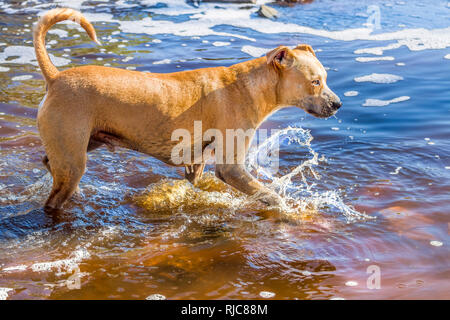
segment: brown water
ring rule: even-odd
[[[288,206],[280,211],[267,209],[215,179],[211,166],[197,189],[182,179],[183,172],[144,155],[123,149],[112,153],[103,147],[90,153],[87,171],[80,184],[80,191],[69,201],[61,215],[50,215],[41,209],[51,187],[51,177],[40,162],[44,153],[35,124],[38,105],[44,95],[44,82],[26,47],[31,47],[31,23],[38,12],[52,6],[32,7],[28,12],[14,2],[10,6],[0,5],[0,66],[4,68],[0,73],[0,298],[17,299],[144,299],[153,294],[161,294],[170,299],[260,299],[263,291],[274,293],[273,299],[449,299],[449,166],[449,79],[442,50],[411,52],[403,47],[389,54],[413,67],[400,69],[392,61],[364,64],[365,72],[360,74],[361,63],[355,61],[354,49],[374,46],[363,41],[339,42],[309,36],[308,41],[318,50],[318,56],[329,68],[328,84],[343,98],[344,106],[335,119],[315,119],[294,108],[278,112],[263,125],[264,129],[296,127],[282,132],[280,150],[280,171],[269,174],[249,160],[253,173],[284,196]],[[239,50],[250,41],[235,37],[232,46],[211,46],[213,41],[228,41],[230,36],[210,35],[197,38],[124,32],[118,28],[117,21],[140,21],[144,12],[151,12],[156,19],[186,19],[183,15],[175,17],[162,15],[159,6],[149,7],[136,1],[136,6],[119,10],[108,4],[96,7],[85,4],[84,11],[91,13],[104,50],[92,46],[85,35],[67,25],[56,26],[68,35],[49,34],[46,41],[51,41],[49,52],[70,62],[59,69],[84,64],[93,64],[135,68],[141,71],[167,72],[219,65],[227,65],[250,58]],[[374,72],[401,74],[405,79],[397,84],[354,83],[353,77]],[[394,93],[393,97],[409,95],[411,100],[383,108],[363,108],[364,98],[386,97],[380,92]],[[256,38],[264,48],[280,43],[297,44],[296,35],[262,35],[249,29],[241,34]],[[328,4],[319,1],[301,10],[315,10],[327,21]],[[368,270],[380,270],[380,288],[373,288],[369,279]],[[355,89],[361,92],[359,97],[346,97],[342,93]],[[152,64],[165,58],[172,60],[165,64]],[[225,25],[225,32],[241,32]],[[365,7],[351,6],[353,10],[365,11]],[[9,47],[20,46],[2,56]],[[103,17],[113,13],[114,19]]]

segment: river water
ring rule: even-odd
[[[0,299],[142,299],[158,293],[169,299],[397,299],[449,299],[450,123],[450,3],[446,1],[316,1],[310,4],[287,7],[272,5],[282,14],[275,21],[257,17],[257,5],[211,4],[191,5],[179,0],[159,1],[0,1]],[[259,150],[256,146],[249,155],[248,166],[259,179],[284,196],[289,205],[280,212],[267,209],[214,179],[212,166],[196,189],[183,179],[183,172],[142,154],[119,148],[114,154],[102,147],[89,154],[88,167],[77,194],[68,202],[61,216],[52,216],[41,209],[51,187],[51,177],[40,162],[44,152],[36,126],[37,107],[45,93],[44,82],[36,63],[32,46],[32,25],[40,14],[59,5],[80,9],[96,28],[102,47],[90,42],[86,34],[72,23],[57,24],[47,35],[48,50],[59,69],[91,64],[162,73],[214,66],[227,66],[259,56],[279,45],[310,44],[328,71],[328,86],[342,98],[343,106],[334,118],[317,119],[294,107],[275,112],[261,127],[279,130],[265,142],[279,141],[279,170],[269,170],[256,162]]]

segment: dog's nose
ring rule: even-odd
[[[336,101],[332,103],[332,107],[334,110],[338,110],[342,105],[342,102],[340,101]]]

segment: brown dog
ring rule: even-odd
[[[61,208],[64,203],[74,192],[85,170],[87,152],[104,145],[112,149],[116,146],[132,149],[147,154],[172,165],[188,165],[186,176],[193,184],[201,175],[205,164],[195,162],[180,164],[174,164],[170,154],[177,142],[171,139],[172,132],[179,128],[192,128],[194,121],[202,121],[202,131],[214,128],[224,132],[228,129],[255,129],[271,114],[282,107],[297,106],[317,117],[328,117],[334,114],[341,105],[339,98],[326,86],[326,72],[309,45],[300,45],[293,49],[281,46],[269,52],[266,56],[227,67],[208,68],[165,74],[145,73],[120,69],[95,66],[83,66],[59,72],[50,60],[45,47],[45,36],[50,27],[59,21],[70,20],[77,22],[84,28],[92,40],[98,43],[94,28],[80,13],[71,9],[55,9],[48,12],[39,20],[34,31],[34,43],[37,59],[47,84],[48,91],[39,109],[37,120],[39,130],[47,155],[43,160],[53,177],[53,187],[46,204],[46,208]],[[278,196],[260,183],[247,172],[242,160],[236,155],[237,162],[231,165],[225,161],[216,163],[216,176],[228,184],[249,195],[258,194],[261,201],[270,205],[278,204],[280,200]],[[245,153],[251,140],[247,139],[245,145]],[[203,144],[202,149],[209,145]]]

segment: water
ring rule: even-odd
[[[198,9],[181,1],[143,1],[80,2],[62,1],[49,2],[0,1],[0,299],[77,299],[81,298],[140,299],[159,293],[170,299],[246,299],[268,297],[279,299],[388,298],[448,298],[449,254],[450,101],[448,72],[450,65],[450,4],[446,1],[378,1],[380,29],[367,29],[369,1],[316,1],[305,6],[277,7],[282,16],[275,22],[256,17],[257,7],[225,4],[201,4]],[[310,44],[328,71],[328,83],[345,104],[335,117],[326,120],[314,118],[295,108],[284,109],[271,116],[261,128],[280,130],[260,147],[259,152],[279,140],[279,171],[257,165],[258,149],[249,154],[248,166],[259,179],[284,196],[286,207],[281,211],[268,209],[217,181],[209,172],[196,189],[182,179],[182,171],[141,154],[119,148],[114,154],[102,148],[89,154],[88,168],[76,193],[61,216],[50,216],[41,210],[52,183],[41,162],[43,150],[35,124],[37,107],[44,94],[44,83],[33,57],[31,29],[37,15],[57,5],[78,8],[93,22],[103,47],[89,42],[87,36],[72,24],[57,24],[47,36],[48,49],[60,69],[87,64],[103,65],[154,72],[171,72],[204,67],[228,65],[252,58],[278,45]],[[366,283],[374,266],[381,271],[381,289],[372,289]]]

